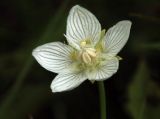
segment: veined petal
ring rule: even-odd
[[[126,20],[122,21],[119,22],[108,30],[105,37],[105,41],[103,42],[105,42],[106,52],[107,52],[115,56],[123,47],[126,43],[129,37],[131,25],[131,22]]]
[[[60,74],[56,76],[56,78],[52,81],[51,86],[52,92],[59,92],[72,90],[74,88],[78,87],[82,82],[86,80],[86,77],[82,74],[84,73],[65,73],[67,74],[60,73]]]
[[[111,58],[113,59],[108,58],[108,62],[107,60],[104,64],[102,64],[94,69],[95,70],[89,71],[87,71],[87,74],[85,75],[87,75],[89,80],[98,80],[96,81],[104,80],[109,78],[114,74],[117,72],[119,66],[119,62],[117,58],[115,57]]]
[[[77,48],[77,45],[80,45],[80,42],[83,40],[91,40],[91,43],[92,41],[94,45],[99,39],[101,30],[101,26],[98,20],[97,19],[91,12],[84,8],[78,5],[77,5],[73,7],[72,8],[69,13],[68,19],[67,20],[67,24],[66,37],[70,45],[72,45]]]
[[[69,46],[59,42],[51,42],[53,43],[48,43],[44,45],[40,46],[33,50],[32,54],[40,65],[46,69],[48,70],[56,73],[63,72],[72,64],[72,59],[71,61],[70,55],[73,50],[72,47]]]

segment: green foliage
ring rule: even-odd
[[[23,88],[21,88],[21,90],[16,98],[16,99],[12,105],[13,106],[8,109],[7,110],[7,114],[5,115],[1,115],[1,118],[8,119],[25,119],[27,114],[29,119],[30,114],[31,116],[32,114],[32,113],[43,105],[47,103],[47,102],[51,97],[50,93],[52,93],[48,91],[48,84],[37,84],[36,86],[34,85],[28,85]]]
[[[129,95],[129,102],[128,106],[130,111],[134,118],[135,119],[145,119],[144,114],[146,103],[146,99],[147,95],[146,92],[147,84],[149,76],[148,66],[147,68],[145,61],[141,61],[138,66],[138,68],[133,78],[133,81],[130,83],[128,91]]]
[[[152,104],[151,106],[147,100],[149,96],[149,92],[156,91],[154,88],[150,88],[151,83],[150,72],[148,67],[145,61],[143,59],[139,64],[135,74],[134,75],[133,79],[130,83],[130,84],[128,88],[128,92],[129,98],[128,107],[129,111],[133,117],[133,119],[159,119],[160,115],[160,106],[154,107]]]
[[[17,78],[17,79],[14,84],[6,95],[5,99],[1,102],[0,111],[0,118],[5,119],[9,119],[11,118],[10,116],[12,115],[8,115],[8,112],[14,103],[14,102],[16,98],[19,93],[19,91],[21,88],[25,79],[31,68],[33,64],[33,58],[31,53],[33,49],[34,46],[35,48],[35,44],[33,47],[29,47],[31,48],[28,55],[26,56],[28,57],[25,65],[24,66],[24,67]],[[64,30],[64,21],[66,17],[65,15],[61,15],[65,13],[65,10],[67,6],[67,4],[69,0],[66,0],[59,9],[53,17],[49,19],[49,22],[46,27],[42,34],[40,34],[38,43],[36,38],[36,44],[43,44],[45,42],[54,41],[55,38],[61,39],[62,37],[63,36],[59,33],[62,33],[62,30]],[[35,90],[37,91],[36,87]],[[26,106],[26,104],[23,105]],[[58,24],[59,26],[57,26]],[[56,28],[58,27],[58,29]],[[17,119],[16,117],[15,119]],[[53,32],[54,31],[56,32]]]
[[[160,32],[158,10],[158,6],[150,4],[146,6],[146,3],[156,2],[158,0],[147,0],[147,2],[144,0],[129,0],[131,1],[121,0],[116,1],[96,0],[81,1],[79,0],[70,2],[71,0],[28,0],[22,0],[8,1],[2,0],[0,6],[0,37],[1,41],[0,76],[0,90],[1,94],[0,101],[0,119],[28,119],[30,114],[39,113],[40,107],[47,104],[51,98],[51,94],[49,86],[51,82],[45,81],[46,75],[43,75],[44,71],[42,67],[36,69],[36,65],[33,66],[34,62],[31,52],[35,47],[43,44],[49,42],[64,40],[65,39],[63,35],[65,33],[66,21],[69,9],[75,4],[79,4],[87,8],[95,14],[102,24],[103,28],[108,28],[118,21],[125,19],[130,19],[133,23],[129,40],[125,49],[121,52],[120,56],[128,58],[128,61],[139,62],[137,69],[133,69],[135,72],[134,76],[131,71],[123,76],[118,74],[118,79],[122,79],[127,75],[132,75],[130,82],[129,80],[128,95],[129,99],[127,107],[129,114],[135,119],[160,119],[160,104],[159,102],[160,98],[159,77],[157,81],[154,82],[150,75],[150,74],[154,73],[159,76],[157,69],[153,70],[148,66],[148,59],[157,60],[159,58],[154,55],[159,56],[160,46],[159,36]],[[71,99],[70,103],[72,105],[74,101],[79,102],[91,103],[90,108],[98,106],[96,104],[97,98],[96,91],[89,88],[90,92],[83,89],[79,92],[85,92],[92,98],[87,99],[83,97],[83,93],[77,96],[78,100]],[[111,89],[115,90],[119,87],[126,86],[123,80],[116,88],[115,88],[114,82],[119,81],[113,79],[104,82],[109,85],[106,87],[108,96],[112,93]],[[108,102],[116,97],[117,93],[113,90],[114,96],[108,98],[107,105],[113,109],[107,109],[107,113],[114,113],[113,118],[117,117],[116,112],[119,108]],[[68,93],[60,95],[60,99],[65,106],[67,101],[62,97],[66,94],[68,97],[72,98],[72,93],[68,96]],[[154,105],[147,99],[151,97],[156,104]],[[126,69],[122,66],[119,70],[126,72]],[[91,119],[95,119],[98,112],[95,114],[88,112],[95,117]],[[74,115],[80,115],[83,111],[83,109]],[[156,63],[159,71],[159,59]],[[78,112],[75,108],[78,105],[74,105],[74,111]],[[57,107],[54,105],[50,106],[50,108]],[[143,56],[143,60],[139,59]],[[36,83],[37,79],[40,83]],[[41,83],[42,79],[45,83]],[[61,111],[57,115],[61,115]],[[49,102],[52,103],[53,99]],[[119,64],[123,66],[123,63]],[[42,71],[36,71],[40,69]],[[32,78],[34,82],[31,82]],[[60,109],[61,109],[57,103],[57,105]],[[111,115],[107,114],[107,117]],[[84,107],[88,109],[89,107]],[[78,108],[82,108],[83,106]]]

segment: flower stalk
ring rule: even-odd
[[[101,119],[107,119],[107,117],[106,114],[107,116],[106,112],[107,114],[106,105],[106,99],[105,88],[104,83],[105,82],[101,81],[99,83],[98,81],[99,95],[100,107],[100,111]]]

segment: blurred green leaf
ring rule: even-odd
[[[39,84],[35,85],[28,85],[21,89],[21,92],[20,90],[19,95],[16,99],[16,100],[12,106],[13,107],[9,109],[7,113],[9,113],[2,118],[6,119],[24,119],[28,117],[28,116],[33,114],[37,109],[39,109],[45,105],[51,97],[51,91],[50,93],[48,86],[50,85],[46,84]]]
[[[29,49],[30,51],[28,55],[28,59],[25,64],[24,67],[17,78],[17,79],[14,84],[6,95],[6,96],[2,102],[1,101],[0,112],[0,118],[5,119],[10,115],[8,115],[8,111],[13,103],[18,94],[25,79],[25,78],[30,70],[32,66],[33,62],[33,59],[31,55],[32,50],[31,48],[35,47],[35,45],[36,44],[44,44],[42,43],[52,40],[53,42],[53,38],[57,38],[62,37],[57,35],[62,35],[63,33],[60,34],[60,30],[61,32],[64,28],[64,19],[65,15],[64,14],[68,4],[69,0],[66,0],[61,6],[54,16],[51,18],[43,33],[40,36],[38,41],[36,41],[35,44],[33,44],[32,43],[33,47],[31,47]],[[55,39],[58,40],[60,39]]]
[[[132,42],[132,47],[131,45],[132,50],[136,53],[134,54],[142,54],[140,55],[149,54],[149,52],[152,56],[153,52],[158,53],[160,50],[160,42],[155,43],[151,42],[152,43],[146,42],[137,42],[139,43],[135,42]]]
[[[145,62],[146,61],[141,61],[138,66],[138,68],[133,78],[133,80],[129,86],[128,92],[129,96],[129,100],[128,107],[130,112],[134,119],[147,119],[144,116],[146,105],[147,88],[149,77],[149,71],[147,66]]]
[[[158,17],[153,16],[149,16],[138,13],[130,13],[129,15],[133,17],[137,17],[137,18],[145,20],[154,22],[159,23],[160,23],[160,18]]]
[[[138,68],[133,78],[133,79],[128,88],[128,93],[129,97],[128,108],[130,112],[133,117],[133,119],[159,119],[160,117],[160,105],[152,106],[154,105],[149,104],[149,102],[147,100],[148,97],[150,92],[153,91],[155,92],[157,90],[154,88],[150,89],[153,84],[150,79],[150,72],[148,67],[145,61],[143,60],[139,63]]]
[[[159,119],[160,117],[160,106],[155,107],[149,106],[151,107],[147,108],[146,115],[147,113],[147,119]]]
[[[157,43],[151,43],[143,44],[142,43],[141,48],[148,51],[149,50],[157,51],[155,50],[160,51],[160,43],[159,42]]]

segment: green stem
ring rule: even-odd
[[[101,82],[98,82],[99,93],[100,107],[101,119],[107,119],[106,116],[106,100],[105,89],[103,81],[99,81]]]

